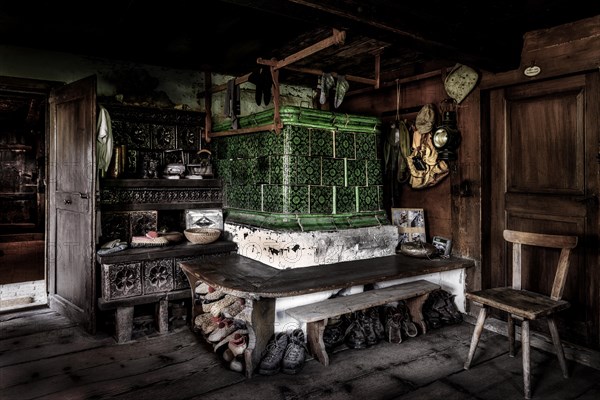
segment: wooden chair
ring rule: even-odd
[[[546,317],[554,346],[564,377],[569,377],[563,350],[554,318],[554,314],[569,307],[569,302],[561,300],[568,270],[571,251],[577,244],[578,238],[574,236],[551,235],[505,230],[503,236],[505,240],[512,243],[513,249],[512,266],[513,270],[512,287],[501,287],[466,293],[467,298],[482,305],[473,334],[468,356],[464,365],[464,369],[469,369],[481,335],[489,307],[508,312],[509,355],[514,357],[515,351],[515,330],[514,319],[521,320],[522,361],[523,365],[524,393],[525,398],[529,399],[531,395],[530,374],[530,342],[529,321]],[[562,249],[560,255],[556,272],[550,296],[521,289],[521,251],[522,245],[556,248]]]

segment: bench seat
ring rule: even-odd
[[[329,365],[329,358],[323,340],[323,333],[328,319],[361,310],[383,305],[394,301],[405,300],[409,309],[413,322],[421,328],[422,333],[426,333],[426,326],[422,313],[422,307],[430,292],[440,288],[440,286],[424,280],[418,280],[384,288],[371,290],[351,295],[332,298],[314,303],[291,308],[286,310],[289,315],[301,322],[307,323],[307,341],[313,355],[325,366]]]

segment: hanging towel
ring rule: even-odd
[[[97,123],[97,145],[96,149],[98,170],[104,175],[108,169],[111,160],[113,149],[113,139],[110,116],[108,112],[103,106],[99,106],[100,110],[99,111]]]

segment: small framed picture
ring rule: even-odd
[[[399,236],[399,243],[417,241],[426,242],[426,233],[424,213],[424,209],[404,208],[391,208],[392,218],[392,224],[398,226]]]

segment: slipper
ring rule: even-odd
[[[349,83],[348,82],[343,75],[338,75],[337,79],[337,83],[335,88],[335,92],[334,107],[337,108],[340,106],[347,91],[349,87]]]
[[[271,70],[268,66],[262,69],[261,77],[262,85],[262,89],[264,104],[265,106],[269,104],[271,99],[272,93],[272,88],[273,82],[271,74]]]
[[[248,78],[248,82],[255,84],[255,100],[257,105],[260,105],[262,100],[263,94],[263,88],[261,74],[262,68],[259,68],[251,73]]]
[[[321,78],[321,82],[320,87],[321,87],[320,100],[320,104],[325,104],[327,100],[327,97],[331,88],[334,86],[335,81],[333,77],[330,73],[324,73]]]

